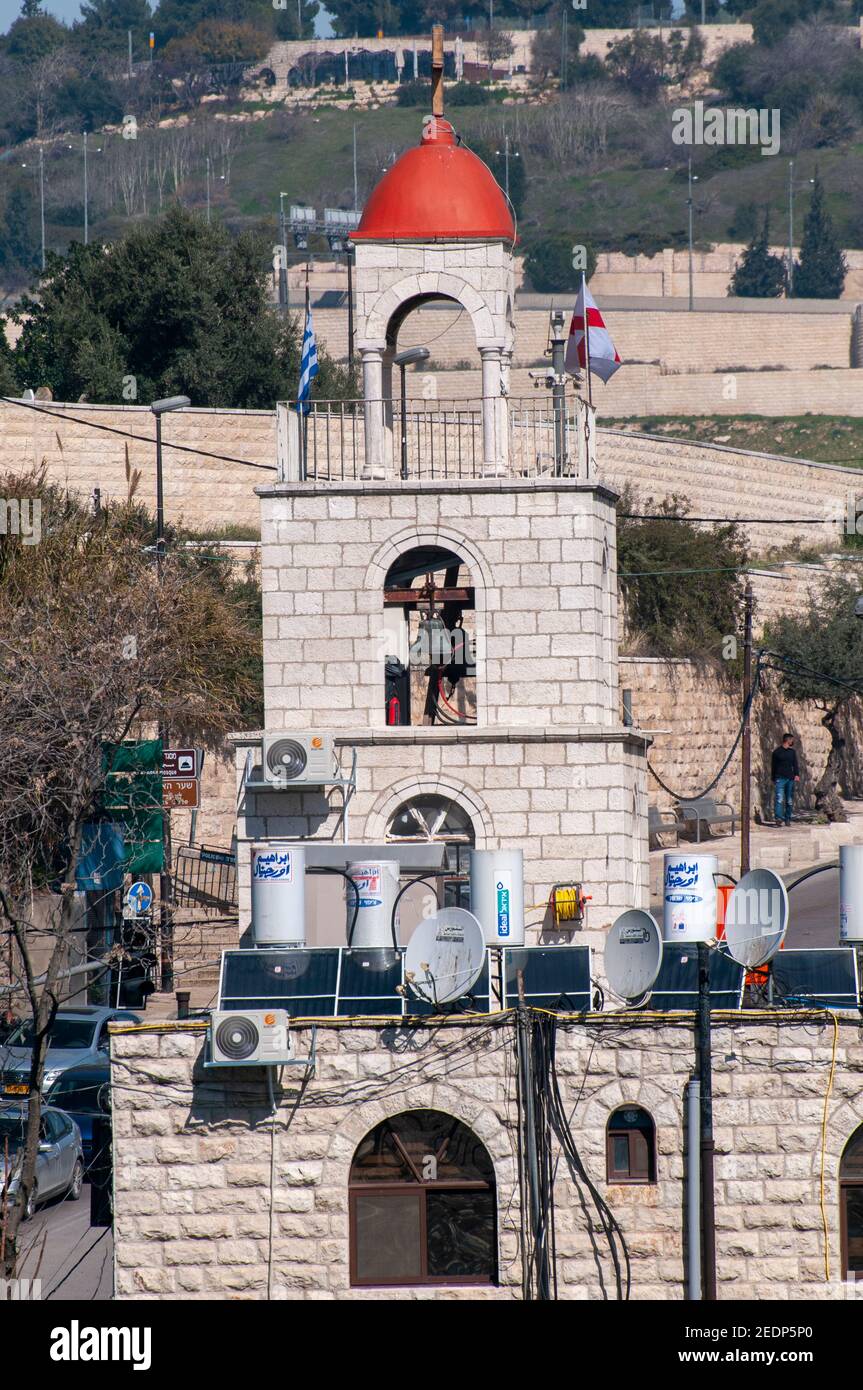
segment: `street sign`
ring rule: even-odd
[[[153,889],[143,881],[137,881],[131,886],[126,895],[125,902],[136,915],[145,913],[150,909],[153,899]]]
[[[171,778],[163,777],[163,804],[165,808],[172,809],[182,808],[191,809],[199,809],[199,782],[197,778]]]
[[[196,750],[187,748],[179,749],[163,748],[162,774],[163,778],[195,778],[198,774],[198,760]]]

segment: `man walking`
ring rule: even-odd
[[[774,815],[776,824],[791,825],[795,785],[800,779],[798,760],[792,733],[784,733],[780,746],[772,752],[771,777],[774,784]]]

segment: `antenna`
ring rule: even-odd
[[[485,942],[479,921],[467,910],[447,907],[421,923],[416,929],[407,946],[405,958],[405,980],[415,996],[437,1006],[454,1002],[470,991],[481,973],[485,960]]]
[[[611,989],[615,994],[629,1002],[639,999],[651,990],[658,976],[663,958],[663,944],[660,928],[651,913],[640,909],[632,909],[625,912],[615,920],[606,939],[604,954],[605,974]]]
[[[780,948],[784,940],[788,922],[788,897],[784,882],[775,872],[762,868],[753,870],[743,876],[729,897],[725,918],[725,942],[732,958],[750,970],[766,964]]]

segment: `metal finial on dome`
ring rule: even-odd
[[[443,84],[444,62],[444,29],[442,25],[434,25],[432,31],[432,115],[436,118],[442,117],[444,112]]]

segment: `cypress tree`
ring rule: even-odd
[[[756,232],[734,272],[729,288],[729,296],[760,298],[777,297],[783,293],[786,281],[785,267],[781,258],[772,254],[769,248],[769,208],[765,207],[763,222],[760,232]]]
[[[821,180],[816,172],[810,206],[805,219],[800,258],[794,269],[793,288],[795,297],[823,299],[837,299],[841,297],[847,270],[847,264],[832,220],[826,208]]]

